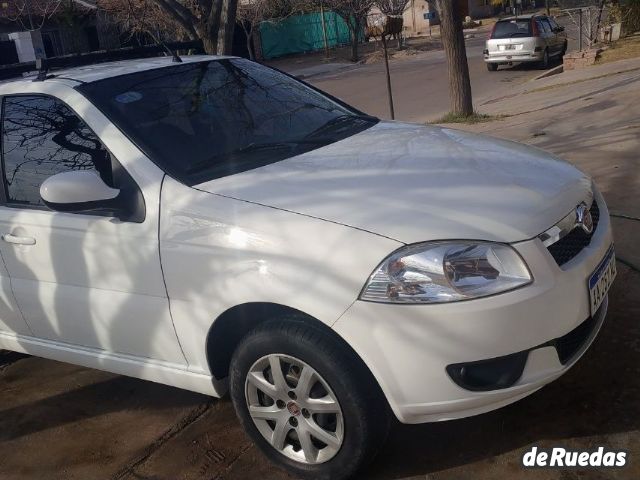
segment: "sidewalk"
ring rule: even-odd
[[[473,125],[452,125],[456,128],[493,135],[529,144],[556,154],[591,175],[606,199],[611,212],[617,252],[621,260],[640,269],[640,221],[622,217],[640,218],[640,74],[640,57],[569,72],[515,86],[496,99],[482,99],[477,105],[478,112],[504,117],[495,121]]]
[[[499,114],[506,115],[527,113],[545,108],[555,107],[567,102],[579,99],[592,94],[606,93],[611,89],[615,89],[623,82],[629,81],[634,82],[640,73],[640,58],[633,58],[594,66],[577,70],[572,70],[538,80],[534,80],[515,86],[502,96],[488,99],[484,98],[479,99],[477,105],[480,112],[494,115]]]

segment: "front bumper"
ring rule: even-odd
[[[574,354],[562,364],[553,341],[569,334],[590,317],[587,280],[607,252],[613,241],[608,211],[601,195],[595,194],[601,209],[601,219],[589,245],[560,269],[538,238],[513,245],[528,264],[534,279],[533,283],[521,289],[486,298],[448,304],[418,305],[386,304],[358,301],[335,323],[334,328],[355,350],[368,366],[379,383],[398,419],[404,423],[419,423],[452,419],[483,413],[511,403],[528,395],[565,373],[587,349],[597,334],[606,316],[607,300],[594,317],[594,325]],[[510,387],[486,391],[473,391],[456,384],[447,372],[447,366],[506,356],[527,351],[521,376]]]

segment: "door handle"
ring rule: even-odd
[[[22,245],[36,245],[36,239],[32,237],[21,236],[17,236],[12,234],[6,234],[1,236],[3,240],[8,243]]]

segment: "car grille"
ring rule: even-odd
[[[590,244],[592,237],[598,226],[600,214],[599,208],[597,203],[594,198],[590,211],[593,221],[593,230],[591,234],[587,234],[582,228],[575,228],[568,234],[555,243],[547,247],[549,252],[555,260],[559,267],[564,265],[578,255],[584,248]]]
[[[597,324],[596,318],[591,317],[573,330],[564,336],[556,339],[553,343],[557,351],[560,362],[564,365],[571,361],[571,360],[579,351],[589,338]]]

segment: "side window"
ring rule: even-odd
[[[545,18],[541,20],[541,22],[544,28],[545,33],[551,33],[552,31],[551,25],[549,23],[548,19]]]
[[[41,183],[49,177],[58,173],[75,170],[95,170],[108,185],[112,185],[112,169],[110,156],[97,137],[77,115],[62,102],[52,97],[35,95],[4,97],[2,123],[2,156],[4,163],[4,180],[8,203],[14,205],[43,206],[39,191]]]

